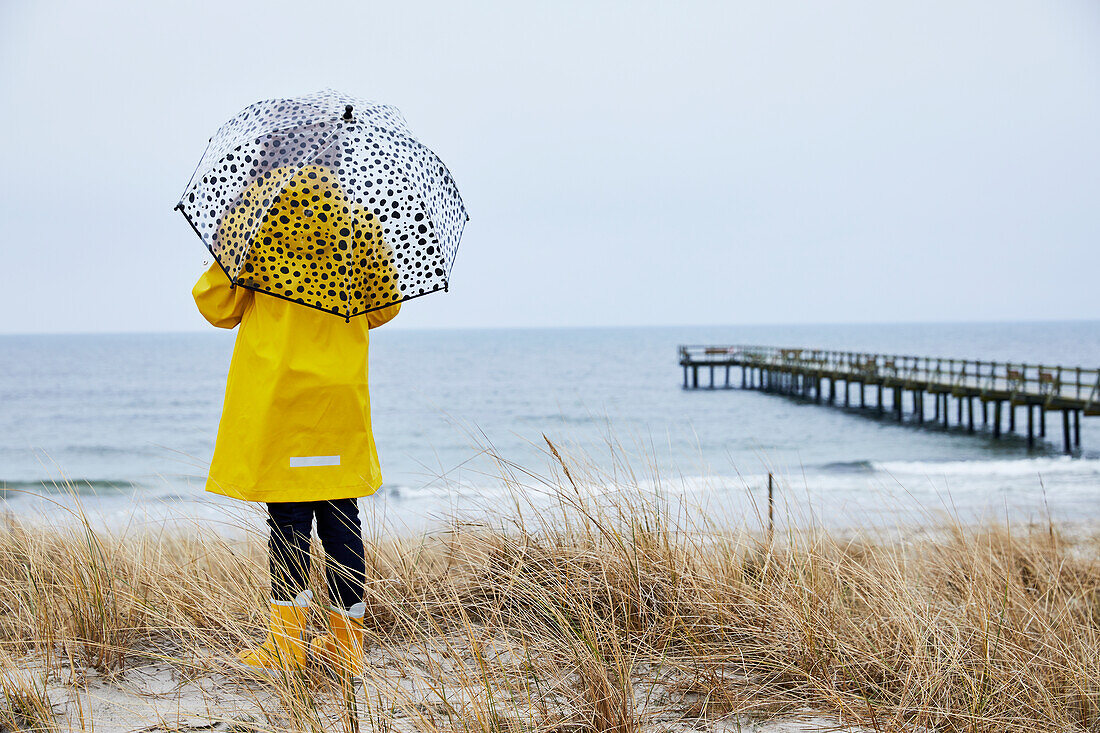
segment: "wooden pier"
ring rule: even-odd
[[[1061,412],[1064,453],[1072,454],[1080,448],[1080,423],[1082,416],[1100,416],[1100,369],[957,359],[758,346],[680,346],[684,389],[755,389],[868,412],[873,415],[945,428],[953,426],[971,433],[983,429],[999,439],[1006,432],[1016,434],[1018,422],[1025,422],[1028,448],[1047,437],[1047,412]],[[1018,408],[1024,408],[1024,421],[1018,421]],[[708,379],[700,381],[701,370]]]

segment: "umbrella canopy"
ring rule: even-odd
[[[304,97],[257,102],[223,125],[212,138],[176,209],[181,211],[233,283],[348,318],[446,288],[467,215],[462,199],[446,165],[428,148],[412,137],[399,110],[328,90]]]

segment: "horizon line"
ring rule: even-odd
[[[726,328],[877,326],[926,326],[1071,324],[1100,323],[1100,318],[1039,318],[1035,319],[947,320],[850,321],[808,322],[783,321],[746,323],[641,324],[597,325],[465,326],[442,327],[438,326],[410,327],[399,326],[388,328],[386,332],[496,331],[522,331],[613,330]],[[158,331],[140,330],[100,331],[50,331],[0,332],[0,338],[34,336],[96,336],[187,335],[224,332],[229,333],[236,329],[206,328]]]

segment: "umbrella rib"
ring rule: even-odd
[[[348,239],[348,262],[346,266],[345,287],[345,293],[347,294],[345,320],[350,322],[353,307],[352,302],[353,292],[351,288],[351,275],[356,262],[355,253],[355,234],[357,223],[356,207],[352,204],[349,196],[348,202],[352,220],[351,233]]]

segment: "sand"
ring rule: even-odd
[[[27,658],[20,669],[3,672],[5,689],[16,689],[19,684],[41,685],[44,678],[54,726],[59,730],[85,730],[100,733],[151,733],[157,731],[223,731],[241,733],[270,730],[350,730],[347,704],[336,681],[310,672],[297,681],[310,690],[315,718],[295,720],[283,701],[289,690],[286,682],[247,674],[228,659],[198,654],[187,664],[146,659],[107,676],[93,669],[71,667],[59,674],[43,675],[44,660]],[[361,731],[389,732],[479,729],[476,710],[485,711],[485,690],[463,674],[477,664],[473,657],[451,661],[453,683],[440,687],[427,671],[442,660],[428,660],[418,653],[375,649],[370,653],[371,671],[364,681],[355,683],[354,703]],[[649,680],[635,685],[635,707],[639,733],[672,733],[680,731],[791,733],[831,730],[864,731],[806,710],[768,719],[742,714],[707,715],[703,701],[690,694],[674,693],[672,681],[653,682],[662,676],[646,674]],[[547,709],[566,697],[545,689],[538,699],[500,702],[502,729],[529,730],[533,721],[540,728],[555,718]],[[559,730],[584,730],[566,714],[561,716]]]

